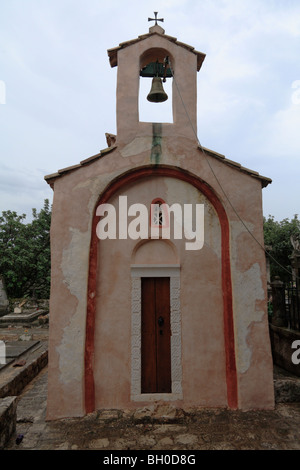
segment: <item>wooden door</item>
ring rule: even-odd
[[[141,393],[171,393],[171,357],[170,338],[171,334],[170,323],[170,278],[142,278],[142,345],[141,349],[142,357]]]

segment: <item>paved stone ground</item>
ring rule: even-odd
[[[197,409],[186,412],[164,405],[141,409],[134,412],[113,410],[99,411],[80,419],[69,419],[46,423],[47,366],[26,388],[19,397],[17,411],[17,434],[22,434],[23,438],[21,444],[16,444],[16,437],[12,438],[5,450],[97,450],[108,451],[167,450],[171,451],[224,450],[300,450],[300,403],[278,404],[274,411],[253,411],[249,412],[203,409]]]
[[[44,325],[12,325],[8,327],[0,327],[0,339],[4,341],[12,342],[13,341],[19,341],[23,339],[23,341],[35,341],[37,340],[44,341],[48,340],[49,331],[48,324]]]
[[[300,399],[293,403],[278,403],[274,411],[253,411],[249,412],[203,409],[196,409],[185,412],[175,409],[169,405],[160,405],[138,410],[134,412],[113,410],[99,411],[80,419],[69,419],[46,423],[47,379],[47,366],[26,387],[18,398],[16,434],[7,445],[5,450],[96,450],[110,452],[124,451],[124,456],[130,451],[144,450],[149,451],[169,451],[228,450],[300,450]],[[46,340],[48,336],[48,327],[15,327],[0,330],[0,338],[9,341],[19,340],[22,335],[29,335],[31,340]],[[289,401],[290,395],[280,391],[281,396]],[[17,445],[16,441],[17,435],[23,435],[22,441]],[[297,392],[299,387],[299,382],[296,378]],[[289,385],[289,390],[294,388]]]

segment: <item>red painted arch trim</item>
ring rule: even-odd
[[[220,200],[212,188],[205,182],[198,177],[184,170],[175,167],[161,166],[151,166],[138,168],[121,175],[111,182],[99,198],[94,211],[92,226],[89,261],[88,292],[86,326],[85,357],[85,381],[84,385],[85,391],[85,402],[86,414],[95,410],[95,393],[93,367],[94,357],[94,330],[95,324],[96,302],[97,268],[97,258],[98,240],[96,232],[96,227],[98,220],[96,214],[96,210],[99,204],[107,203],[110,198],[123,186],[151,176],[163,176],[175,178],[189,183],[203,193],[214,207],[218,215],[220,221],[222,240],[222,278],[224,327],[227,393],[228,408],[236,409],[238,405],[237,378],[233,319],[230,253],[229,224],[226,212]]]

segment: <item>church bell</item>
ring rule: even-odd
[[[165,92],[163,88],[162,81],[160,77],[154,77],[152,81],[152,84],[151,89],[147,97],[147,100],[154,103],[158,103],[166,101],[168,99],[168,95]]]

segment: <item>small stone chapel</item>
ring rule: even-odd
[[[262,191],[272,180],[201,146],[197,138],[197,77],[206,55],[165,33],[155,15],[155,22],[147,33],[107,51],[111,67],[118,67],[117,84],[116,135],[106,134],[107,148],[73,166],[44,177],[54,192],[51,232],[51,260],[52,264],[49,339],[48,402],[47,419],[79,417],[99,409],[135,409],[163,402],[185,409],[193,407],[216,407],[234,409],[270,409],[274,407],[273,370],[267,316],[267,279],[263,232]],[[147,77],[152,78],[148,99],[156,108],[169,98],[172,106],[172,122],[141,122],[139,118],[139,102],[140,82]],[[169,81],[173,84],[171,96],[167,96],[163,86]],[[203,222],[196,241],[195,219]],[[189,222],[188,215],[194,218],[189,232],[183,224]]]

